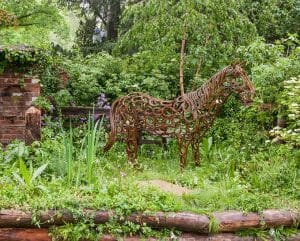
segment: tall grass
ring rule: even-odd
[[[65,131],[63,131],[64,152],[64,155],[66,163],[67,179],[68,186],[69,185],[71,185],[74,174],[73,170],[74,162],[74,152],[73,135],[73,131],[71,126],[70,124],[70,129],[68,134],[67,135]]]
[[[80,179],[85,179],[81,181],[83,181],[90,185],[94,182],[95,178],[94,172],[96,160],[96,155],[97,149],[99,145],[100,135],[100,129],[102,128],[102,124],[103,120],[100,120],[95,123],[94,119],[89,114],[89,120],[88,118],[86,133],[82,141],[81,149],[76,148],[74,144],[73,137],[73,131],[71,126],[68,134],[64,131],[63,132],[64,152],[64,156],[66,164],[67,182],[70,186],[75,178],[77,187],[80,183]],[[77,151],[80,153],[74,153]],[[76,162],[75,159],[75,154],[76,156]],[[84,165],[81,164],[84,163]]]
[[[89,117],[87,131],[85,138],[85,148],[86,158],[87,170],[86,174],[87,182],[88,184],[92,184],[94,179],[93,177],[94,177],[93,173],[96,157],[96,151],[99,144],[99,137],[100,139],[99,129],[101,129],[102,125],[102,121],[103,119],[98,121],[95,123],[93,117],[92,119],[90,115]]]

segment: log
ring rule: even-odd
[[[11,228],[7,229],[0,229],[0,241],[51,241],[51,239],[48,233],[48,229],[22,229]]]
[[[32,229],[10,228],[6,228],[4,229],[0,229],[0,241],[51,241],[51,236],[48,231],[48,229]],[[218,234],[202,235],[189,233],[185,233],[178,236],[176,240],[181,241],[261,241],[263,240],[256,237],[245,236],[247,237],[242,237],[229,233]],[[155,241],[160,239],[152,238],[142,239],[138,236],[133,236],[131,237],[122,237],[122,240],[127,241],[136,241],[140,240]],[[101,237],[98,241],[117,241],[121,239],[116,238],[111,235],[106,234]],[[296,235],[291,237],[286,241],[300,241],[300,232]],[[265,241],[274,241],[270,238],[268,239],[262,239]],[[170,241],[175,239],[168,238],[166,240]]]
[[[40,212],[39,219],[40,220],[39,227],[47,228],[53,225],[59,226],[68,223],[75,223],[85,218],[92,219],[95,224],[102,224],[109,222],[110,218],[115,217],[121,223],[125,221],[129,221],[138,224],[146,224],[150,227],[155,228],[174,228],[185,232],[206,233],[210,233],[209,226],[212,219],[218,223],[218,232],[232,232],[252,228],[263,228],[265,229],[273,227],[285,226],[290,227],[300,223],[300,217],[299,212],[295,212],[283,210],[266,210],[260,214],[256,213],[249,213],[247,214],[237,211],[217,212],[212,214],[211,218],[207,216],[185,212],[171,213],[158,212],[153,214],[137,213],[121,218],[116,217],[113,211],[106,211],[84,210],[82,218],[76,218],[71,212],[64,210],[57,211],[53,210]],[[32,223],[32,213],[15,210],[2,210],[0,213],[0,228],[32,228],[37,226]]]
[[[141,224],[145,223],[149,226],[153,228],[175,228],[179,230],[185,231],[202,232],[207,233],[210,221],[206,215],[201,215],[189,213],[170,213],[158,212],[152,215],[146,214],[133,214],[126,219],[132,222]]]
[[[262,212],[262,216],[263,220],[264,221],[266,226],[270,228],[270,227],[287,226],[296,226],[300,219],[300,213],[294,213],[289,211],[281,210],[266,210]]]
[[[245,213],[234,211],[230,211],[228,212],[217,212],[213,214],[214,217],[219,224],[219,230],[222,230],[222,232],[232,232],[238,230],[252,228],[259,228],[261,223],[261,218],[259,214],[253,213],[243,214]]]

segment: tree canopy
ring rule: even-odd
[[[7,44],[26,43],[32,45],[46,46],[50,44],[49,38],[49,34],[51,31],[56,32],[60,31],[63,36],[63,31],[67,31],[63,18],[56,4],[45,0],[25,0],[21,1],[15,0],[4,0],[0,2],[0,44]]]

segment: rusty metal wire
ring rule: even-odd
[[[185,167],[187,163],[186,159],[189,145],[191,145],[195,164],[200,165],[199,144],[206,132],[210,128],[225,102],[232,93],[236,93],[244,104],[250,103],[255,92],[254,88],[246,73],[243,69],[240,64],[234,64],[226,67],[217,73],[202,86],[196,90],[183,95],[171,101],[158,99],[143,93],[135,92],[119,98],[113,102],[110,117],[111,130],[108,141],[103,151],[108,151],[118,139],[123,139],[126,143],[126,149],[129,161],[134,165],[137,161],[138,144],[141,131],[144,131],[157,136],[177,138],[178,144],[181,168]]]

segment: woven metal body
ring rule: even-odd
[[[119,98],[113,103],[110,115],[111,129],[107,143],[103,150],[108,151],[118,139],[122,139],[126,141],[128,160],[132,163],[136,163],[137,157],[139,136],[142,131],[158,136],[176,138],[178,142],[181,168],[186,166],[186,158],[189,145],[192,147],[194,160],[196,165],[200,164],[199,144],[206,132],[210,128],[228,97],[233,93],[237,93],[242,102],[246,104],[250,102],[254,92],[254,88],[247,75],[238,63],[226,67],[215,75],[200,88],[192,92],[187,93],[173,100],[168,101],[155,98],[143,93],[135,92]]]

